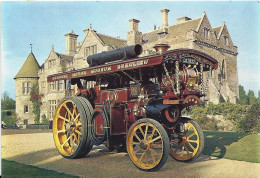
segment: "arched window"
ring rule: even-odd
[[[226,63],[224,59],[222,60],[221,71],[221,75],[223,79],[226,79],[226,64],[224,63]]]

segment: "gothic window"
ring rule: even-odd
[[[29,94],[30,93],[31,83],[29,82],[24,82],[23,85],[23,94]]]
[[[227,36],[224,36],[224,45],[228,45],[227,46],[229,45],[229,40]]]
[[[29,108],[28,105],[24,105],[24,113],[28,113],[29,112]]]
[[[63,90],[63,82],[64,81],[60,80],[58,82],[58,90]]]
[[[56,65],[56,60],[55,59],[53,60],[49,60],[48,65],[49,68],[54,68]]]
[[[88,48],[85,48],[85,56],[89,56],[90,54],[90,47],[86,47]]]
[[[53,82],[50,82],[49,85],[49,91],[53,91],[57,90],[57,81]]]
[[[87,56],[92,55],[97,53],[97,45],[93,45],[93,46],[86,47],[85,50],[85,56]]]
[[[204,28],[204,38],[207,39],[209,38],[209,29],[205,27]]]
[[[53,118],[56,107],[56,100],[49,100],[49,114],[50,118]]]

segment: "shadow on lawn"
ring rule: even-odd
[[[237,142],[245,136],[248,134],[244,133],[226,132],[224,132],[205,131],[204,130],[205,144],[203,154],[217,157],[222,158],[225,156],[226,152],[226,146],[230,145],[235,142]]]

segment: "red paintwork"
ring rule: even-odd
[[[134,69],[142,68],[143,73],[151,72],[151,67],[154,66],[158,68],[158,74],[166,76],[164,72],[161,64],[169,59],[176,61],[180,61],[185,57],[194,59],[197,62],[207,64],[203,70],[209,70],[209,65],[215,70],[218,66],[217,61],[210,56],[195,50],[189,49],[177,49],[175,50],[167,51],[161,54],[139,58],[113,62],[106,64],[68,72],[48,76],[47,81],[50,82],[61,80],[74,79],[75,82],[79,79],[84,78],[91,81],[95,81],[95,76],[117,72],[122,71],[130,71]],[[110,122],[110,136],[122,135],[126,135],[131,125],[139,118],[145,117],[141,106],[145,103],[137,98],[131,98],[130,95],[131,92],[128,83],[121,88],[111,89],[102,88],[102,91],[98,85],[94,87],[97,97],[93,103],[94,109],[103,109],[108,115]],[[185,85],[188,79],[188,78],[184,79],[181,79],[180,94],[174,93],[171,85],[165,86],[161,83],[161,90],[164,91],[161,104],[167,105],[177,105],[179,109],[178,112],[180,113],[182,109],[192,105],[201,104],[200,98],[203,94],[198,90],[189,91]],[[96,134],[103,134],[102,124],[104,127],[104,119],[101,114],[97,116],[95,125],[96,129]],[[168,108],[164,108],[163,113],[166,118],[169,122],[175,122],[178,118],[171,118],[169,114]],[[77,89],[84,96],[91,94],[91,90],[85,89]],[[143,85],[140,90],[144,96],[149,90],[149,86],[147,90]],[[139,111],[134,114],[134,106],[139,104]],[[166,130],[171,130],[175,127],[170,127],[162,123]],[[147,93],[150,94],[148,100],[150,100],[155,95],[151,93]],[[171,79],[177,76],[173,74]],[[180,71],[186,71],[180,68]]]

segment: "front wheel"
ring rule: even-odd
[[[194,121],[190,119],[186,118],[183,118],[177,126],[172,135],[171,142],[170,154],[175,160],[185,162],[189,162],[194,160],[200,155],[203,150],[204,146],[204,136],[202,130],[198,124]]]
[[[88,153],[92,147],[87,128],[88,124],[88,118],[90,118],[92,113],[92,107],[87,107],[86,103],[84,103],[81,97],[67,97],[62,100],[58,105],[54,115],[53,122],[53,134],[54,140],[56,147],[61,155],[66,158],[70,159],[82,157]]]
[[[169,151],[170,147],[168,135],[162,125],[156,121],[151,119],[145,118],[146,119],[141,119],[135,122],[130,128],[127,137],[127,151],[131,159],[135,166],[142,170],[147,171],[155,171],[161,168],[166,162],[169,155]]]

